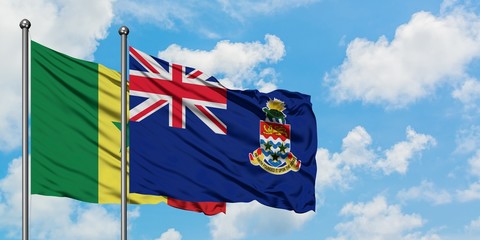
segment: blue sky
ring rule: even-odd
[[[189,240],[193,239],[478,239],[480,235],[480,90],[480,5],[474,1],[439,0],[405,1],[303,0],[187,1],[75,0],[2,0],[0,4],[0,24],[2,35],[0,49],[2,72],[0,95],[0,231],[0,239],[19,239],[21,229],[20,137],[21,105],[21,31],[18,25],[22,18],[30,18],[32,39],[57,50],[79,58],[96,61],[114,69],[119,69],[119,27],[126,24],[130,29],[129,44],[152,55],[201,69],[215,76],[228,86],[268,91],[278,88],[310,94],[317,121],[318,137],[316,193],[317,197],[317,211],[301,214],[265,207],[255,202],[228,204],[226,215],[211,217],[175,209],[162,205],[129,207],[129,239]],[[119,239],[119,206],[86,204],[68,199],[38,196],[32,196],[31,234],[33,239]]]

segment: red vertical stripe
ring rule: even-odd
[[[179,93],[175,94],[172,94],[172,126],[178,128],[182,128],[183,126],[183,110],[182,97],[177,94]],[[182,77],[183,73],[182,70],[182,66],[177,64],[172,64],[172,81],[174,84],[178,84],[179,86],[183,86],[182,83]]]

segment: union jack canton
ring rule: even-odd
[[[152,57],[130,46],[130,61],[134,61],[140,70],[134,70],[130,69],[130,95],[144,98],[145,100],[130,110],[130,121],[139,122],[143,120],[160,109],[167,106],[169,111],[169,126],[176,128],[185,128],[187,123],[186,116],[186,108],[190,109],[194,114],[214,132],[218,134],[227,134],[227,127],[218,117],[209,110],[209,108],[227,109],[227,89],[220,84],[216,78],[205,74],[201,71],[193,68],[167,62],[163,60]]]

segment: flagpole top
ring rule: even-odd
[[[119,31],[118,31],[120,35],[128,35],[129,33],[129,29],[127,28],[129,27],[124,26],[120,27]]]
[[[27,28],[28,29],[30,28],[31,24],[29,20],[28,19],[25,19],[21,20],[21,21],[19,25],[21,29]]]

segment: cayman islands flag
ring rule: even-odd
[[[165,195],[181,200],[197,202],[249,202],[255,200],[265,205],[294,211],[300,213],[315,210],[315,188],[316,164],[315,157],[317,146],[316,122],[309,96],[301,93],[278,90],[268,93],[262,93],[256,90],[234,90],[226,88],[214,77],[208,75],[197,69],[165,61],[149,55],[130,47],[130,192],[154,195]]]

